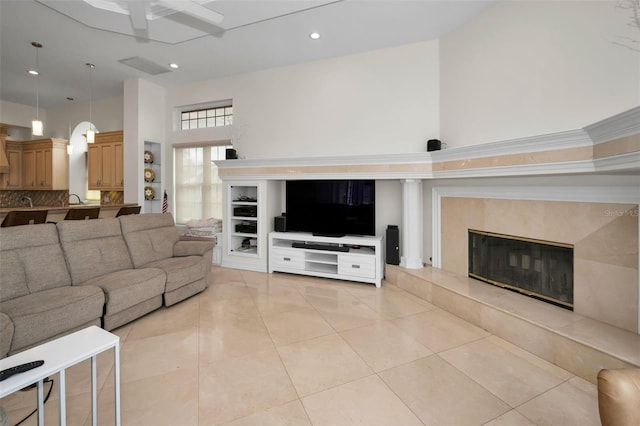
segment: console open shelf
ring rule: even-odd
[[[270,232],[269,237],[269,272],[282,272],[338,279],[370,283],[380,287],[384,272],[383,267],[382,237],[368,236],[322,237],[304,233]]]
[[[229,250],[240,255],[258,256],[258,250],[257,246],[258,238],[258,185],[233,185],[228,187],[230,203],[229,206],[229,213],[230,217],[228,233],[229,239]]]

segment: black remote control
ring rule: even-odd
[[[28,371],[35,368],[42,366],[45,362],[42,360],[38,360],[11,367],[0,371],[0,382],[16,374]]]

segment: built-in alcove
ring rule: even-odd
[[[513,290],[548,302],[573,311],[573,245],[539,240],[516,236],[493,233],[468,229],[469,276],[495,285]]]

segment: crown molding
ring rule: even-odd
[[[455,148],[439,151],[434,151],[430,152],[433,162],[463,160],[517,154],[586,147],[592,146],[592,142],[587,133],[583,129],[574,130],[520,138],[471,146]]]
[[[594,144],[597,144],[633,135],[640,134],[640,106],[639,106],[608,118],[597,122],[583,128],[592,140]]]

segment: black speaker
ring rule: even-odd
[[[225,159],[229,160],[230,159],[238,159],[236,150],[231,148],[227,148],[225,154]]]
[[[397,225],[388,225],[386,232],[386,263],[393,265],[400,265],[399,242],[399,230]]]
[[[435,139],[431,139],[427,141],[427,151],[433,151],[440,150],[442,145],[440,140]]]
[[[275,217],[274,220],[274,228],[276,232],[286,232],[286,217],[283,213],[283,215]]]

